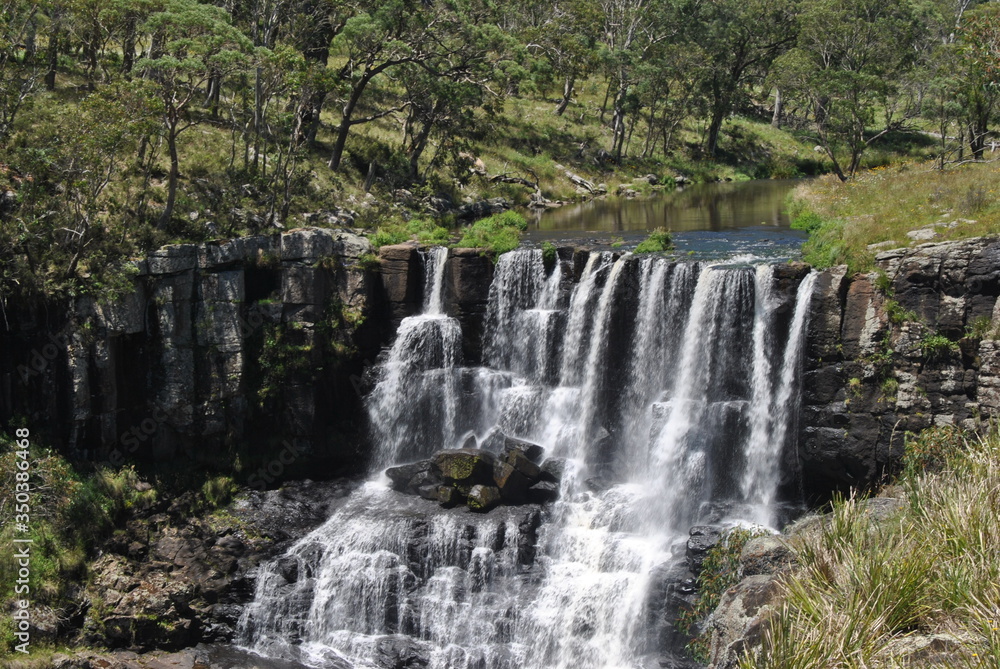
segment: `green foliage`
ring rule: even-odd
[[[747,542],[756,537],[768,535],[767,531],[760,528],[735,527],[726,531],[720,541],[707,552],[698,577],[698,594],[693,609],[682,611],[678,621],[678,628],[683,634],[694,637],[687,647],[688,651],[696,661],[707,663],[711,629],[697,633],[698,627],[717,607],[725,590],[738,582],[741,578],[739,557]]]
[[[546,267],[551,267],[555,262],[557,258],[557,249],[555,245],[548,241],[544,241],[541,246],[543,258],[543,261]]]
[[[636,246],[635,253],[658,253],[673,249],[674,247],[671,235],[665,228],[660,227],[651,232],[649,237]]]
[[[917,314],[910,310],[905,309],[900,303],[893,299],[887,299],[884,304],[884,308],[890,323],[897,325],[901,325],[906,322],[916,322],[918,318]]]
[[[462,237],[456,246],[462,248],[479,248],[493,254],[500,255],[516,248],[520,243],[520,233],[527,229],[527,221],[522,215],[513,211],[506,211],[480,220],[465,229]]]
[[[948,358],[952,353],[957,352],[959,348],[958,343],[951,340],[946,336],[934,333],[928,333],[921,339],[920,346],[923,357],[928,361],[939,361]]]
[[[201,489],[201,494],[209,508],[213,509],[223,507],[229,503],[238,490],[238,487],[231,477],[227,476],[216,476],[205,481]]]
[[[100,468],[88,474],[76,471],[64,457],[39,446],[34,439],[29,453],[31,497],[29,530],[27,534],[17,531],[12,515],[0,522],[0,539],[8,546],[15,537],[33,539],[30,586],[33,605],[66,606],[74,591],[73,584],[85,580],[87,558],[133,511],[150,507],[158,499],[155,488],[140,485],[141,479],[132,467],[118,469]],[[8,491],[15,491],[16,458],[12,440],[0,433],[0,484]],[[12,560],[1,560],[0,565],[0,601],[9,601],[14,595],[17,567]]]
[[[364,253],[358,259],[357,266],[363,270],[368,271],[377,271],[381,268],[381,264],[378,255],[373,253]]]
[[[882,270],[876,270],[876,278],[874,284],[877,290],[881,292],[884,296],[889,297],[894,296],[893,280]]]
[[[994,325],[991,317],[987,316],[979,316],[971,325],[966,327],[966,336],[973,339],[981,341],[981,340],[995,338],[999,329]]]
[[[903,468],[904,476],[913,479],[925,473],[941,473],[957,458],[961,458],[969,446],[968,436],[958,427],[951,425],[946,425],[926,429],[917,434],[906,432],[905,450],[903,460]]]
[[[451,233],[445,228],[436,224],[433,220],[417,218],[407,222],[390,223],[379,227],[368,236],[373,246],[377,248],[386,245],[398,244],[413,240],[426,244],[439,245],[447,243]]]

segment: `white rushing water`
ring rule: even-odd
[[[558,260],[547,268],[541,250],[519,250],[500,256],[490,291],[482,367],[462,367],[459,322],[447,316],[443,290],[447,249],[427,252],[424,315],[404,319],[379,368],[377,384],[366,402],[376,451],[373,480],[343,502],[326,523],[261,571],[254,600],[240,622],[240,643],[262,654],[293,659],[318,667],[430,667],[434,669],[595,669],[654,666],[665,651],[657,591],[665,568],[676,561],[691,524],[740,520],[775,525],[780,487],[793,476],[784,462],[796,430],[800,362],[815,276],[805,276],[791,295],[780,295],[774,267],[672,263],[660,257],[591,253],[575,280],[572,263]],[[498,448],[504,434],[540,444],[562,472],[559,500],[547,507],[500,507],[483,516],[386,489],[376,476],[388,465],[424,458],[442,448],[460,447],[473,435],[483,447]]]

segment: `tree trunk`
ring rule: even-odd
[[[126,21],[123,39],[123,58],[121,71],[126,76],[130,75],[135,62],[136,29],[137,17],[131,13]]]
[[[776,88],[775,91],[775,96],[774,109],[771,122],[771,126],[779,130],[781,126],[783,102],[780,89]]]
[[[372,75],[366,73],[355,85],[347,102],[344,107],[341,122],[338,128],[335,142],[328,165],[331,170],[339,171],[347,138],[352,124],[351,119],[363,92]]]
[[[48,43],[47,55],[48,69],[45,75],[45,85],[47,89],[51,91],[55,89],[56,83],[56,75],[58,63],[59,47],[60,21],[61,16],[57,13],[52,16],[52,23]]]
[[[718,143],[721,131],[721,127],[726,116],[726,112],[720,102],[714,106],[706,140],[705,149],[707,154],[714,157],[718,149]]]
[[[562,116],[569,104],[574,90],[575,82],[575,78],[572,76],[567,76],[564,82],[563,95],[562,99],[555,111],[557,116]]]
[[[419,179],[419,160],[427,145],[432,126],[431,122],[425,122],[422,126],[420,131],[413,141],[409,156],[409,166],[410,178],[415,181]]]
[[[177,151],[177,124],[175,121],[168,129],[167,136],[168,150],[170,161],[170,166],[168,176],[168,191],[166,204],[159,222],[159,227],[163,228],[170,222],[175,204],[179,177],[179,159]]]

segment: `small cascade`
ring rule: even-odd
[[[445,314],[442,293],[446,249],[426,254],[425,314],[403,320],[379,367],[367,408],[377,448],[371,482],[343,501],[327,522],[261,571],[254,601],[240,621],[241,643],[263,654],[293,659],[315,666],[349,667],[425,666],[431,669],[598,669],[655,665],[666,651],[656,589],[665,570],[681,556],[690,525],[741,520],[772,525],[796,425],[801,358],[815,276],[807,275],[789,296],[780,290],[775,268],[769,265],[676,263],[660,257],[592,251],[575,281],[569,260],[546,264],[541,251],[524,249],[502,255],[497,262],[486,317],[483,367],[462,366],[460,326]],[[561,473],[560,499],[548,506],[501,506],[483,516],[386,489],[378,477],[383,468],[463,445],[472,435],[481,447],[499,450],[505,436],[536,442]]]
[[[376,450],[373,464],[379,469],[453,444],[456,438],[460,373],[462,334],[458,321],[443,314],[443,281],[448,249],[444,247],[435,247],[424,254],[425,270],[424,314],[402,319],[394,343],[379,366],[377,384],[368,399],[369,419]]]
[[[444,274],[449,251],[447,247],[435,247],[423,254],[425,265],[425,278],[424,315],[435,315],[442,314],[444,310],[443,296]]]

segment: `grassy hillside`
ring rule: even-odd
[[[875,254],[881,249],[908,246],[926,242],[965,238],[1000,233],[1000,204],[997,199],[1000,188],[1000,165],[993,163],[967,164],[940,170],[932,163],[915,161],[871,169],[844,184],[830,175],[804,183],[792,193],[790,207],[795,226],[809,231],[811,235],[803,250],[806,260],[819,267],[848,264],[852,271],[867,271],[872,268]]]

